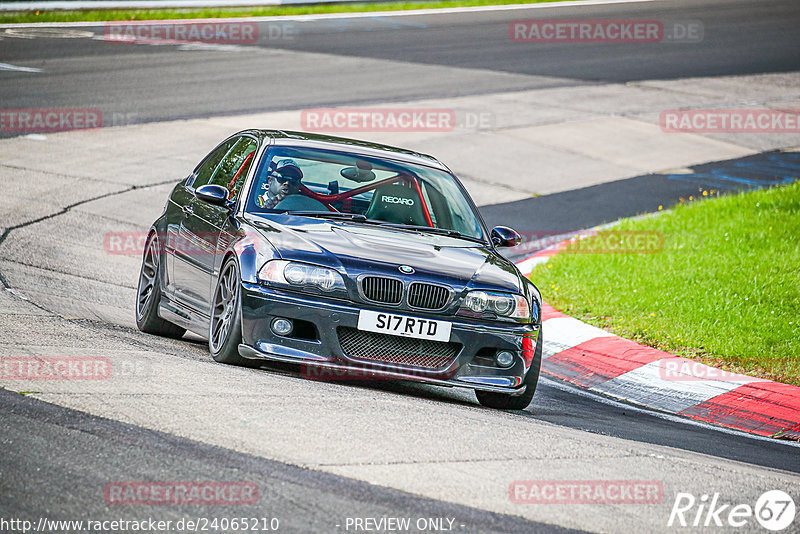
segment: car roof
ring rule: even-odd
[[[283,130],[255,129],[240,132],[236,135],[247,133],[255,135],[261,139],[270,139],[275,145],[287,145],[336,150],[342,150],[407,162],[434,167],[449,172],[446,166],[432,156],[393,146],[360,140],[321,134]]]

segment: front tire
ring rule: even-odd
[[[541,328],[538,337],[533,360],[524,381],[526,388],[524,394],[517,396],[513,396],[505,394],[485,391],[475,391],[477,399],[481,405],[489,408],[505,410],[524,410],[531,402],[535,392],[538,382],[541,365],[542,347],[542,333]]]
[[[160,275],[161,251],[157,234],[153,233],[148,239],[143,257],[139,281],[137,288],[136,315],[137,327],[143,332],[173,338],[181,338],[187,330],[167,321],[158,316],[158,307],[161,300]]]
[[[241,357],[238,352],[238,347],[242,340],[241,313],[241,281],[237,262],[232,256],[223,265],[214,293],[212,304],[209,337],[209,350],[214,360],[218,362],[233,365],[253,366],[252,362]]]

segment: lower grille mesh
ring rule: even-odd
[[[340,344],[345,355],[349,358],[436,370],[447,368],[455,359],[461,349],[461,345],[456,343],[424,340],[363,331],[348,327],[338,327],[337,332]]]

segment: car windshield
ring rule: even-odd
[[[456,180],[447,172],[428,167],[340,152],[316,149],[289,147],[275,147],[266,152],[260,163],[247,200],[246,212],[256,214],[287,212],[320,217],[327,217],[363,223],[384,224],[425,232],[438,233],[464,237],[484,241],[484,233],[470,202]]]

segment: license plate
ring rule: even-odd
[[[450,322],[418,318],[368,310],[363,310],[359,312],[358,326],[360,330],[413,338],[448,342],[450,338],[451,326]]]

